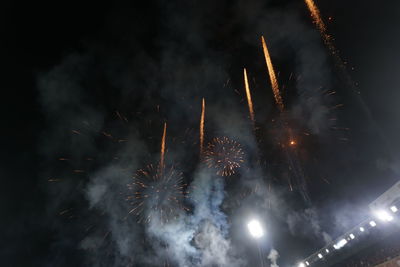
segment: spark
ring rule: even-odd
[[[270,79],[273,92],[275,100],[277,104],[280,111],[283,112],[284,108],[284,106],[282,98],[280,94],[279,87],[276,76],[267,46],[265,40],[263,36],[261,36],[262,43],[263,49],[264,54]]]
[[[240,144],[237,142],[226,137],[220,138],[213,138],[212,142],[209,143],[206,151],[204,160],[207,166],[216,170],[216,174],[222,176],[230,176],[234,174],[237,168],[239,168],[244,161],[244,153]]]
[[[204,128],[205,110],[205,100],[203,97],[202,102],[202,108],[200,122],[200,157],[203,153],[204,143]]]
[[[251,94],[248,81],[247,72],[245,67],[244,69],[244,78],[246,93],[248,105],[249,109],[250,117],[254,125],[255,119]]]
[[[149,165],[145,168],[137,171],[133,178],[133,182],[127,185],[128,188],[131,192],[126,199],[133,208],[128,213],[138,216],[138,222],[143,222],[147,223],[156,216],[159,219],[163,222],[167,222],[179,215],[179,210],[187,210],[182,203],[186,195],[184,189],[182,173],[175,170],[173,166],[161,170],[161,166],[154,167],[153,165]]]

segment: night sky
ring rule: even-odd
[[[299,0],[167,1],[162,0],[112,4],[59,2],[50,4],[3,2],[1,10],[2,112],[1,194],[0,266],[260,266],[259,248],[266,266],[291,266],[368,217],[368,205],[397,181],[400,170],[400,130],[398,105],[400,80],[400,3],[396,1],[316,1],[343,64],[339,63],[324,44],[304,2]],[[178,217],[165,222],[137,223],[137,216],[128,213],[132,208],[125,199],[132,192],[127,187],[137,170],[149,164],[158,164],[163,123],[167,122],[166,163],[182,172],[186,197],[182,203],[188,210],[177,210]],[[205,146],[215,137],[225,136],[240,143],[245,155],[242,166],[231,177],[221,177],[202,163],[199,154],[199,122],[202,97],[206,99]],[[286,113],[281,115],[275,104],[260,42],[260,35],[265,36],[278,78]],[[255,134],[249,118],[243,80],[243,67],[248,69],[256,117]],[[267,233],[259,242],[247,234],[246,223],[253,216],[261,220]],[[283,148],[289,127],[297,142],[295,148]]]

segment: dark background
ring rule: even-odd
[[[48,256],[52,253],[70,255],[64,259],[64,265],[82,262],[82,254],[74,250],[74,239],[56,248],[61,235],[50,226],[56,215],[51,208],[54,195],[48,193],[47,177],[43,177],[48,161],[42,147],[49,128],[45,109],[41,106],[37,78],[61,63],[64,58],[74,53],[83,53],[98,45],[103,52],[113,54],[115,50],[127,51],[126,58],[135,57],[135,50],[125,49],[134,45],[150,54],[154,63],[161,61],[163,51],[170,41],[178,43],[185,39],[180,35],[193,27],[194,35],[198,29],[197,23],[208,24],[198,34],[205,37],[204,50],[200,47],[189,56],[194,62],[199,58],[218,55],[229,58],[228,74],[240,73],[241,67],[248,63],[245,57],[254,58],[248,44],[242,41],[243,31],[240,20],[230,9],[234,4],[229,1],[203,1],[190,4],[177,1],[169,6],[161,1],[143,1],[126,4],[87,4],[67,2],[56,2],[49,4],[30,3],[26,4],[10,1],[1,3],[1,30],[2,98],[1,179],[0,258],[3,266],[52,266],[58,256]],[[398,180],[399,121],[400,117],[398,106],[400,80],[400,39],[399,35],[400,17],[400,5],[398,1],[338,1],[317,1],[324,19],[333,17],[327,24],[329,31],[334,37],[336,46],[344,60],[348,62],[349,72],[354,81],[358,83],[361,99],[344,86],[337,86],[338,101],[345,105],[337,115],[344,126],[349,128],[349,142],[344,145],[343,155],[334,151],[330,167],[336,170],[334,174],[327,173],[328,185],[320,180],[310,185],[310,196],[321,215],[322,224],[333,237],[340,234],[333,222],[337,211],[340,206],[345,210],[350,202],[352,207],[359,205],[361,210]],[[166,30],[162,27],[169,16],[175,16],[179,14],[200,14],[187,19],[195,21],[195,25],[186,24],[176,31],[170,29],[165,39],[156,39]],[[283,13],[286,7],[302,8],[301,19],[312,29],[307,9],[302,1],[269,1],[268,5]],[[293,254],[303,258],[321,245],[308,240],[295,251],[281,252],[281,259]],[[113,96],[93,92],[101,107],[102,100]],[[256,29],[252,38],[257,42],[260,34]],[[372,116],[366,114],[361,101],[367,106]],[[187,46],[183,45],[178,48],[184,50]],[[250,6],[257,1],[248,1]],[[349,227],[355,224],[350,219]],[[207,52],[210,47],[214,54]],[[242,86],[239,82],[234,87]]]

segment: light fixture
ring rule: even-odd
[[[318,256],[321,260],[323,257],[321,253],[319,253]]]
[[[355,239],[355,235],[353,234],[351,234],[349,235],[351,239]]]
[[[347,244],[347,240],[345,239],[341,239],[339,242],[334,245],[334,248],[338,250],[339,249],[340,249]]]
[[[395,213],[399,210],[398,209],[397,207],[393,205],[393,206],[390,207],[391,211],[394,213]]]
[[[360,232],[364,232],[366,230],[362,227],[359,228]]]
[[[371,227],[375,227],[377,225],[375,221],[370,221],[369,223]]]
[[[389,213],[384,210],[380,210],[375,212],[375,216],[380,220],[385,222],[389,222],[393,220],[393,218]]]
[[[252,236],[257,239],[262,237],[264,234],[264,232],[260,223],[258,220],[251,220],[247,225],[249,231]]]

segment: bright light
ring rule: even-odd
[[[297,266],[300,267],[304,267],[307,266],[303,263],[301,263]]]
[[[390,208],[393,213],[395,213],[399,210],[398,209],[396,206],[393,206],[391,207]]]
[[[375,216],[380,220],[382,221],[389,222],[393,220],[393,218],[389,213],[384,210],[380,210],[380,211],[375,212]]]
[[[339,249],[346,245],[347,244],[347,240],[345,239],[340,240],[338,243],[337,242],[334,246],[334,248],[338,250]]]
[[[329,249],[325,249],[326,252],[329,253]]]
[[[353,234],[351,234],[349,235],[351,239],[354,239],[355,237],[355,235]]]
[[[321,260],[323,258],[322,254],[319,253],[318,256]]]
[[[251,220],[247,225],[249,231],[251,235],[255,238],[261,238],[264,234],[264,232],[261,225],[259,221],[255,220]]]
[[[364,232],[366,230],[362,227],[359,228],[360,232]]]
[[[305,262],[307,266],[309,266],[309,262],[307,261]]]
[[[371,227],[375,227],[377,225],[375,221],[370,221],[369,223]]]

